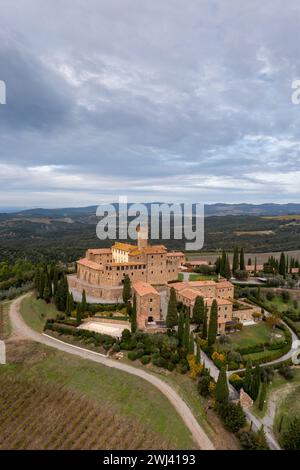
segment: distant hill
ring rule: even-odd
[[[99,219],[96,215],[96,206],[76,208],[46,209],[39,208],[10,213],[0,213],[0,261],[12,262],[17,258],[26,257],[34,261],[44,262],[57,261],[71,261],[83,256],[86,249],[90,247],[107,247],[111,245],[112,240],[99,240],[96,235],[96,227]],[[236,246],[243,247],[246,252],[266,252],[296,250],[300,250],[300,204],[289,204],[285,205],[271,204],[256,205],[246,204],[214,204],[205,206],[206,219],[205,224],[204,251],[213,252],[224,249],[231,250]],[[184,240],[173,239],[171,234],[171,240],[158,239],[151,242],[162,242],[170,249],[178,250],[184,248]]]
[[[244,215],[263,216],[289,215],[300,214],[300,203],[278,204],[266,203],[268,204],[249,204],[245,203],[235,204],[215,203],[217,204],[209,204],[205,205],[205,215],[208,216]],[[97,207],[98,206],[94,205],[93,206],[81,207],[57,208],[50,209],[38,208],[22,210],[6,209],[0,210],[0,214],[3,221],[3,214],[9,218],[14,217],[32,217],[67,218],[78,217],[95,216]],[[147,208],[152,204],[158,204],[158,202],[146,203]],[[117,203],[113,205],[117,208]]]

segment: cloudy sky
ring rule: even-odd
[[[292,81],[300,78],[300,0],[247,0],[17,0],[0,0],[0,79],[6,82],[8,103],[0,106],[0,207],[49,207],[80,206],[118,200],[118,195],[127,195],[131,201],[256,202],[300,202],[300,107],[291,102]]]

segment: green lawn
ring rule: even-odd
[[[278,391],[282,389],[282,395],[285,396],[284,391],[287,387],[300,387],[300,369],[294,369],[294,378],[288,381],[282,377],[276,370],[274,377],[272,381],[269,385],[267,391],[266,403],[263,410],[259,410],[256,403],[253,405],[252,410],[255,414],[261,418],[265,416],[268,404],[268,401],[273,393]],[[278,422],[278,416],[280,417],[280,412],[277,417]],[[300,395],[298,395],[298,400]],[[275,421],[276,423],[276,418]]]
[[[289,386],[287,393],[282,396],[276,408],[276,413],[274,423],[274,430],[277,436],[279,437],[281,433],[285,431],[292,420],[296,416],[300,417],[300,399],[299,401],[300,393],[300,380],[297,385],[295,382]]]
[[[274,310],[274,306],[275,306],[279,313],[284,313],[288,310],[294,310],[293,300],[292,298],[289,302],[285,303],[280,295],[276,295],[271,301],[268,301],[266,298],[266,304],[269,306],[270,310]],[[297,310],[300,311],[300,303],[299,301],[299,305]]]
[[[47,318],[55,318],[59,312],[53,304],[48,304],[43,300],[38,300],[33,296],[29,296],[31,297],[27,297],[22,301],[20,310],[23,318],[28,325],[35,330],[42,333]]]
[[[190,449],[195,447],[189,431],[168,400],[154,386],[143,380],[126,373],[103,366],[99,364],[34,343],[30,343],[30,347],[35,349],[29,364],[23,363],[13,363],[1,367],[0,372],[28,380],[39,380],[43,382],[49,382],[81,393],[85,396],[97,401],[104,407],[114,407],[116,414],[133,418],[145,425],[177,449]]]
[[[260,322],[256,324],[248,326],[244,326],[241,331],[238,331],[230,334],[231,345],[235,348],[252,346],[258,343],[266,342],[270,340],[272,331],[269,325],[265,322]],[[275,333],[282,336],[274,339],[274,341],[279,341],[284,339],[284,335],[281,330],[277,329],[276,328]]]

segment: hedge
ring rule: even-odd
[[[116,339],[108,335],[82,329],[79,329],[74,326],[65,324],[49,319],[46,322],[44,330],[49,330],[57,332],[60,334],[70,335],[81,338],[92,339],[98,345],[102,345],[106,344],[112,346],[116,341]]]
[[[284,316],[284,320],[287,324],[294,332],[298,337],[299,339],[300,337],[300,326],[299,326],[289,318],[286,316]]]

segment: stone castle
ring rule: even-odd
[[[122,298],[123,282],[125,275],[129,276],[132,286],[135,282],[139,281],[153,285],[164,285],[173,280],[177,280],[180,267],[185,261],[185,255],[181,252],[168,252],[164,245],[149,245],[146,232],[138,228],[137,241],[137,245],[117,242],[111,248],[95,249],[88,249],[85,257],[77,261],[77,274],[68,277],[69,287],[80,292],[84,289],[87,295],[94,298],[100,302],[119,302]]]
[[[88,249],[85,257],[77,261],[77,274],[68,276],[69,288],[79,296],[85,290],[89,302],[110,303],[122,302],[123,282],[126,275],[131,279],[132,293],[136,295],[137,317],[137,325],[139,329],[145,330],[151,329],[155,331],[163,327],[167,311],[167,305],[171,288],[175,289],[177,301],[182,303],[192,311],[197,296],[202,296],[208,308],[208,319],[213,299],[216,299],[218,304],[218,333],[225,333],[226,324],[230,323],[233,317],[233,309],[234,287],[232,283],[224,279],[217,281],[189,281],[177,282],[179,273],[185,263],[185,255],[181,252],[169,252],[164,245],[149,245],[146,232],[138,228],[137,245],[117,242],[110,248],[98,249]]]

